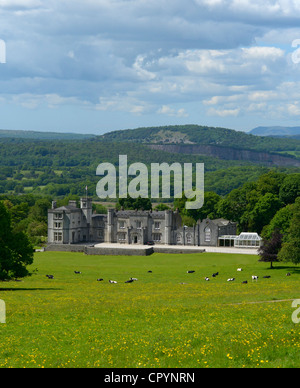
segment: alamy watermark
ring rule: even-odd
[[[5,41],[4,41],[0,39],[0,64],[5,64],[6,62],[6,45]]]
[[[297,309],[293,312],[292,317],[292,319],[293,323],[298,324],[300,323],[300,307],[297,306],[300,306],[300,299],[297,300],[294,300],[292,304],[292,308],[293,308]]]
[[[300,46],[300,39],[295,39],[292,43],[292,47],[296,49],[292,54],[292,62],[295,64],[299,64],[300,62],[300,48],[297,47]]]
[[[6,305],[4,301],[2,300],[0,300],[0,324],[5,324],[6,322]]]
[[[119,159],[118,196],[117,193],[117,171],[115,166],[110,163],[103,163],[98,166],[96,173],[97,176],[105,176],[98,182],[96,190],[98,197],[102,199],[110,198],[111,199],[130,197],[136,199],[140,197],[145,198],[158,199],[162,198],[167,199],[171,198],[171,172],[173,177],[174,199],[182,198],[183,194],[190,200],[186,202],[186,210],[201,209],[204,203],[204,163],[197,163],[194,170],[192,163],[184,163],[183,168],[180,163],[174,163],[170,165],[166,163],[152,163],[150,173],[146,164],[140,163],[134,163],[128,167],[128,159],[127,155],[120,155]],[[128,177],[133,177],[129,183]],[[193,183],[193,177],[195,177],[195,183]]]

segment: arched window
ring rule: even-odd
[[[211,231],[210,227],[206,227],[204,231],[205,235],[205,242],[211,242]]]
[[[177,234],[176,236],[176,240],[177,244],[182,244],[182,238],[180,234]]]
[[[186,243],[188,244],[192,244],[192,234],[188,233],[186,237]]]

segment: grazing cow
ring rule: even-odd
[[[81,272],[79,271],[74,271],[75,274],[81,274]]]
[[[131,279],[125,282],[126,283],[133,283],[134,281],[135,280]]]
[[[218,276],[219,274],[219,272],[215,273],[211,276],[214,278]]]
[[[101,282],[105,280],[102,278],[97,279],[98,282]]]
[[[289,273],[287,273],[286,276],[289,277],[292,275]]]
[[[262,278],[266,279],[270,279],[272,277],[270,276],[265,276]]]
[[[242,268],[238,268],[237,271],[238,272],[242,272],[244,270]]]
[[[196,272],[194,271],[187,271],[188,274],[192,274]]]
[[[248,284],[248,281],[243,281],[242,284]]]
[[[206,282],[207,281],[209,281],[211,280],[207,277],[205,277]]]
[[[109,280],[109,283],[112,284],[117,284],[117,281]]]
[[[148,271],[148,273],[152,273],[152,271]]]
[[[256,281],[257,282],[259,277],[257,276],[252,276],[252,281]]]
[[[54,276],[52,275],[47,275],[45,276],[49,279],[54,279]]]
[[[230,278],[226,281],[228,282],[232,282],[235,281],[235,278]]]

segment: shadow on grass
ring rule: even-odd
[[[273,268],[269,268],[267,269],[272,271],[277,270],[286,270],[286,271],[291,273],[292,274],[300,274],[300,267],[292,266],[276,266],[276,263],[273,263]]]

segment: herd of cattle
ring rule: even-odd
[[[126,284],[131,283],[132,283],[139,280],[136,278],[132,278],[132,276],[129,280],[125,281]],[[260,276],[254,275],[252,277],[252,282],[256,281],[257,282]],[[52,280],[54,279],[54,275],[45,275],[48,279]],[[228,277],[227,282],[233,282],[237,279],[233,277],[234,278],[229,278]],[[219,272],[217,272],[212,274],[212,277],[215,278],[219,276]],[[118,282],[114,280],[107,281],[111,284],[117,284]],[[189,274],[193,274],[197,271],[191,270],[186,272]],[[77,275],[83,274],[79,271],[75,271],[73,272]],[[98,282],[102,282],[105,280],[102,278],[98,278],[97,280]],[[238,268],[236,272],[242,272],[243,270],[242,268]],[[210,277],[204,277],[205,281],[210,281]],[[270,276],[264,276],[263,279],[269,279],[272,277]],[[241,283],[243,284],[248,284],[248,280],[246,280]],[[291,276],[291,274],[287,272],[286,276]],[[148,271],[148,273],[152,273],[152,271]],[[185,283],[180,283],[183,284],[187,284]]]

